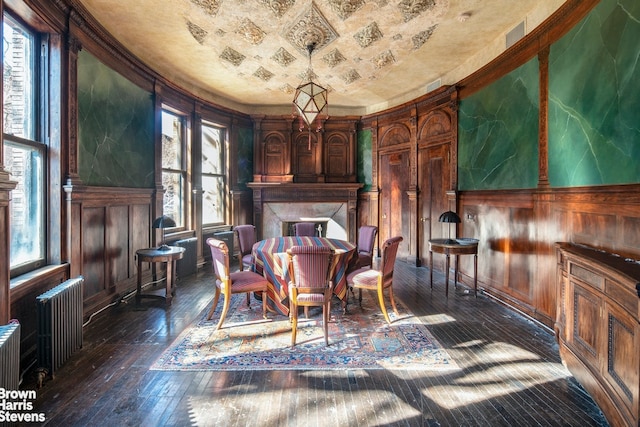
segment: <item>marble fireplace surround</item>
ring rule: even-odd
[[[357,228],[356,221],[357,191],[363,184],[355,183],[279,183],[252,182],[247,185],[253,190],[253,200],[254,222],[257,228],[259,239],[282,236],[283,230],[283,223],[303,221],[327,222],[326,237],[352,241],[356,241]]]

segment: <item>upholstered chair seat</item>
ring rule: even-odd
[[[234,294],[246,293],[248,295],[252,292],[259,292],[262,294],[263,316],[266,320],[267,306],[267,293],[268,282],[266,278],[252,271],[245,271],[229,272],[229,257],[228,248],[225,242],[214,238],[209,238],[206,242],[211,249],[213,269],[215,276],[215,293],[213,302],[207,317],[207,321],[211,319],[219,300],[221,294],[224,297],[223,308],[218,324],[215,329],[220,329],[229,310],[231,297]],[[249,298],[247,300],[249,304]]]
[[[382,247],[382,254],[379,270],[368,267],[363,267],[353,271],[347,275],[347,283],[352,292],[355,287],[359,290],[359,299],[360,307],[362,304],[362,289],[377,291],[378,302],[385,319],[388,323],[391,323],[384,301],[384,290],[388,289],[389,295],[394,313],[398,316],[398,313],[393,294],[393,275],[395,260],[399,245],[403,239],[400,235],[389,239],[385,241]]]
[[[325,343],[328,347],[328,325],[330,313],[330,305],[333,292],[333,285],[330,279],[330,269],[333,253],[331,248],[318,246],[293,246],[287,250],[289,261],[289,273],[291,278],[289,285],[290,316],[292,324],[292,336],[291,345],[296,346],[298,314],[299,307],[305,307],[305,316],[308,316],[308,307],[321,306],[323,311],[323,327]]]

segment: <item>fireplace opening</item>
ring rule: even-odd
[[[294,227],[296,223],[303,222],[313,222],[315,225],[316,234],[314,235],[317,237],[326,237],[327,229],[329,220],[309,219],[297,221],[282,221],[282,236],[295,236],[295,231]]]

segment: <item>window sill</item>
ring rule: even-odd
[[[29,291],[32,286],[40,283],[49,281],[58,276],[64,277],[66,279],[69,275],[69,263],[63,263],[65,264],[50,265],[37,269],[14,278],[10,280],[10,296],[13,301],[20,298]]]

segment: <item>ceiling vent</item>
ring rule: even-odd
[[[524,37],[525,31],[525,22],[523,21],[510,31],[510,32],[506,34],[506,47],[507,49],[513,45],[518,41]]]
[[[427,93],[439,88],[441,85],[441,79],[438,79],[432,82],[427,85]]]

